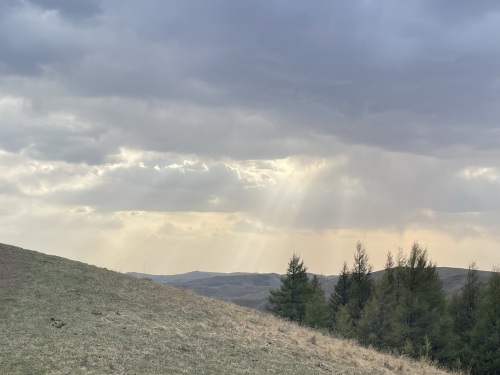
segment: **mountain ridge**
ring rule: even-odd
[[[243,272],[223,273],[196,271],[177,275],[152,275],[141,273],[126,273],[141,278],[147,278],[159,283],[184,288],[205,296],[212,297],[265,311],[269,290],[280,287],[280,279],[283,275],[275,273],[247,273]],[[461,287],[465,281],[468,269],[442,266],[444,267],[435,267],[443,283],[443,289],[446,295],[450,296]],[[327,298],[331,294],[338,279],[338,275],[317,275],[321,281]],[[488,271],[478,271],[481,279],[485,281],[492,273]],[[384,271],[380,270],[372,273],[374,279],[380,278]],[[310,276],[315,275],[310,272]]]

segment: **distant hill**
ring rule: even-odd
[[[443,288],[447,296],[451,296],[454,292],[459,290],[464,284],[466,280],[466,276],[468,271],[467,269],[444,267],[437,267],[438,274],[443,282]],[[491,275],[491,271],[478,271],[480,280],[486,282]]]
[[[0,244],[0,374],[12,375],[41,374],[243,374],[354,374],[365,375],[416,374],[439,375],[446,374],[422,361],[414,362],[402,357],[394,357],[357,346],[353,341],[340,340],[257,311],[221,301],[200,296],[184,289],[167,286],[61,258]]]
[[[174,275],[153,275],[142,273],[132,272],[126,273],[138,278],[149,278],[154,281],[161,283],[166,283],[187,282],[196,280],[209,278],[217,276],[226,276],[230,274],[225,273],[209,272],[193,271],[191,272]],[[246,273],[234,273],[230,275],[243,275]]]
[[[188,289],[202,295],[232,302],[244,306],[255,308],[261,310],[265,310],[265,306],[270,289],[279,287],[281,275],[275,274],[241,273],[222,273],[202,272],[197,271],[193,272],[175,275],[153,275],[131,272],[127,274],[140,278],[147,278],[159,283]]]
[[[241,305],[264,310],[268,295],[270,289],[279,287],[280,283],[280,275],[276,274],[257,274],[237,275],[232,274],[224,276],[219,276],[183,282],[172,283],[172,285],[192,290],[203,295],[229,301]]]
[[[280,287],[280,274],[237,273],[213,273],[196,271],[177,275],[153,275],[133,273],[128,274],[138,277],[149,278],[159,283],[171,285],[191,290],[202,295],[212,297],[265,311],[269,290]],[[468,270],[460,268],[437,267],[438,273],[443,282],[443,288],[446,295],[450,296],[464,284]],[[319,275],[327,297],[331,294],[338,279],[337,275],[327,276]],[[485,282],[492,272],[479,271],[480,277]],[[373,273],[373,279],[379,279],[384,271],[377,271]]]

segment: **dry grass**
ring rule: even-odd
[[[358,347],[354,342],[336,339],[243,307],[199,296],[191,292],[162,285],[60,258],[0,245],[0,252],[15,258],[20,268],[20,276],[17,283],[0,292],[0,374],[293,374],[446,374],[424,362],[415,362]]]

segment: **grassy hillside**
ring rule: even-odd
[[[334,339],[243,307],[197,295],[187,290],[170,287],[76,262],[0,244],[0,374],[293,374],[446,374],[421,362],[412,362],[403,358],[393,357],[358,347],[352,342]]]

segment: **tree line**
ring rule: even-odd
[[[474,263],[470,264],[464,286],[447,300],[435,264],[429,261],[427,251],[415,242],[407,256],[400,250],[395,259],[389,251],[382,277],[375,281],[372,277],[372,269],[365,246],[357,242],[352,269],[344,262],[337,282],[329,298],[325,298],[325,293],[318,276],[309,277],[304,261],[296,254],[290,259],[286,275],[282,277],[280,288],[271,290],[268,300],[268,310],[278,316],[311,327],[326,330],[346,338],[356,339],[361,345],[374,347],[380,350],[399,353],[415,358],[423,357],[451,368],[465,370],[473,374],[500,374],[500,269],[495,269],[486,283],[482,283]]]

